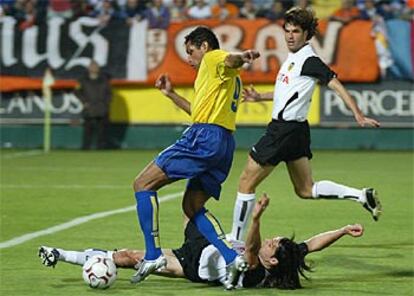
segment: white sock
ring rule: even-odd
[[[315,182],[312,188],[312,197],[316,199],[320,198],[333,199],[348,199],[362,203],[366,203],[366,197],[362,189],[361,190],[339,184],[329,181],[319,181]]]
[[[88,249],[84,251],[69,251],[62,249],[57,249],[59,252],[59,260],[62,261],[69,263],[78,265],[82,265],[91,257],[97,255],[101,255],[106,257],[112,259],[112,255],[113,253],[112,251],[108,251],[96,249]]]
[[[230,235],[232,239],[239,240],[243,240],[247,229],[248,224],[255,201],[255,193],[249,194],[245,194],[238,192],[234,207],[233,218],[232,230]]]

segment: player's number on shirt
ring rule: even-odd
[[[231,110],[234,112],[236,112],[238,107],[238,100],[240,96],[241,86],[241,82],[239,77],[235,77],[235,89],[233,94],[233,98],[231,106]]]

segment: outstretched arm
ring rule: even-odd
[[[254,102],[265,101],[269,101],[273,100],[273,92],[259,93],[254,89],[253,85],[249,85],[251,86],[248,88],[244,88],[243,91],[243,98],[242,102]]]
[[[250,267],[254,269],[258,263],[258,254],[261,246],[260,223],[260,219],[262,214],[265,210],[269,203],[269,198],[265,192],[262,197],[256,203],[252,213],[252,220],[251,225],[248,232],[245,245],[245,257]]]
[[[338,96],[343,100],[348,107],[353,112],[354,116],[355,119],[360,126],[363,127],[367,125],[375,127],[379,127],[380,123],[374,119],[367,117],[365,117],[349,93],[342,84],[337,78],[332,78],[328,84],[328,87],[335,91]]]
[[[174,90],[170,80],[167,74],[162,74],[156,81],[155,85],[162,93],[173,101],[176,105],[187,113],[187,114],[191,115],[191,103],[188,101],[183,97],[177,94]]]
[[[228,55],[227,56],[225,60],[225,65],[230,68],[239,68],[245,63],[249,63],[249,64],[253,63],[254,60],[260,57],[260,53],[258,51],[254,50],[247,50],[241,53],[232,53]]]
[[[336,230],[325,232],[317,235],[305,241],[307,245],[309,253],[319,251],[329,246],[336,241],[345,235],[349,235],[353,237],[359,237],[363,235],[364,229],[362,225],[358,224],[348,225]]]

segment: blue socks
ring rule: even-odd
[[[141,191],[135,193],[135,196],[137,204],[137,213],[140,226],[142,231],[144,235],[145,241],[146,251],[144,259],[147,260],[154,260],[158,258],[162,253],[160,244],[159,229],[159,213],[158,211],[159,207],[157,195],[156,191]]]
[[[195,214],[192,220],[197,227],[199,231],[203,234],[206,239],[217,248],[225,260],[227,265],[234,261],[237,255],[237,253],[233,250],[231,245],[226,241],[224,233],[217,219],[209,212],[203,207],[200,211]]]
[[[159,223],[158,210],[159,208],[157,194],[155,191],[141,191],[135,193],[137,205],[137,211],[139,223],[145,239],[146,252],[144,259],[147,260],[154,260],[161,256],[162,254],[159,235]],[[192,220],[199,230],[206,238],[206,239],[218,249],[224,258],[227,264],[233,262],[237,255],[230,244],[226,241],[224,232],[216,218],[203,207],[200,211],[195,214]]]

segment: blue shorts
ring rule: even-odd
[[[162,169],[169,179],[189,179],[186,189],[201,190],[212,196],[216,199],[220,199],[221,185],[227,177],[231,167],[235,145],[232,132],[222,127],[211,124],[192,124],[183,134],[180,139],[160,153],[155,160],[155,163]]]

